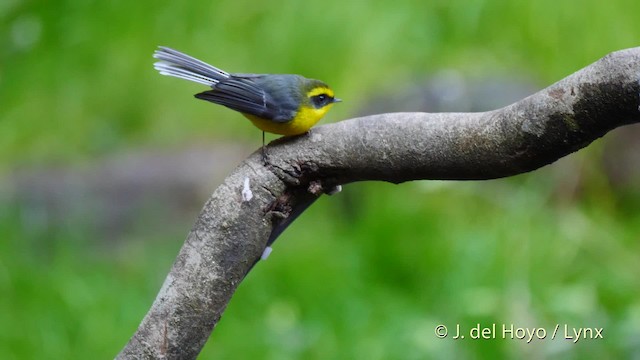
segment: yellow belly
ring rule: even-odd
[[[323,117],[333,104],[330,104],[320,109],[309,107],[302,107],[294,118],[287,122],[277,122],[260,118],[254,115],[248,114],[242,114],[246,117],[257,127],[263,131],[288,136],[299,135],[307,132]]]

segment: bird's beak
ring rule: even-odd
[[[334,98],[333,101],[334,103],[341,102],[342,102],[342,99],[336,98]]]

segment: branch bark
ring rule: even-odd
[[[480,180],[510,176],[534,170],[586,146],[612,129],[623,125],[640,122],[640,47],[615,52],[539,92],[516,103],[497,110],[480,113],[393,113],[358,118],[315,128],[307,135],[276,140],[268,146],[269,165],[264,166],[258,151],[238,166],[215,191],[205,205],[183,246],[155,301],[136,332],[117,358],[196,358],[222,314],[236,288],[260,257],[266,247],[323,191],[336,185],[365,180],[380,180],[394,183],[422,179]]]

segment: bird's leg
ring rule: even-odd
[[[268,159],[266,151],[265,140],[265,133],[266,132],[262,131],[262,159],[264,164],[267,165],[268,163]]]

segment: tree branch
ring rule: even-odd
[[[117,358],[171,358],[192,359],[198,355],[237,287],[270,243],[324,190],[339,184],[365,180],[379,180],[397,183],[421,179],[489,179],[509,176],[535,170],[581,148],[618,126],[640,122],[640,47],[612,53],[593,64],[547,88],[516,103],[498,110],[480,113],[398,113],[369,116],[314,128],[308,135],[277,140],[268,146],[270,165],[262,164],[260,153],[256,152],[236,168],[216,190],[205,205],[181,250],[155,301],[136,332]]]

